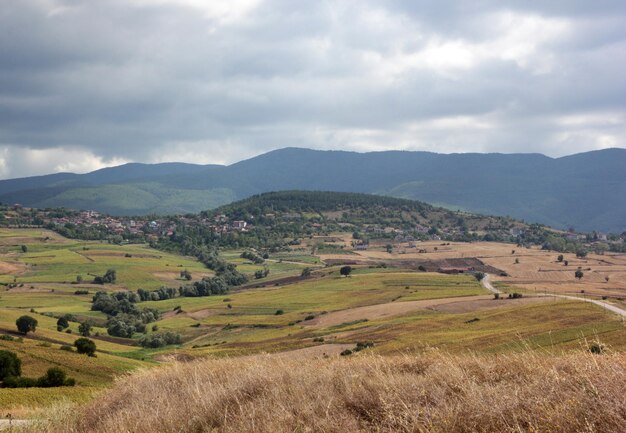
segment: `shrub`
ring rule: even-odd
[[[182,344],[182,339],[180,334],[172,332],[166,332],[162,333],[147,335],[141,338],[139,342],[142,347],[157,348],[169,345],[178,344]]]
[[[96,346],[95,342],[87,338],[82,337],[78,339],[73,343],[76,348],[78,353],[82,354],[86,354],[91,357],[95,357]]]
[[[8,377],[12,376],[17,377],[21,375],[21,361],[14,352],[4,350],[0,350],[0,380],[4,380],[7,376]]]
[[[84,322],[79,325],[78,330],[80,334],[84,337],[86,337],[90,336],[90,333],[92,328],[92,324],[89,322]]]
[[[358,351],[357,352],[374,346],[374,343],[370,341],[365,341],[367,342],[357,342],[356,346],[354,350],[354,351]]]
[[[315,319],[315,315],[309,314],[311,315],[307,315],[304,319],[306,321]]]
[[[301,276],[303,277],[307,277],[311,275],[311,269],[308,267],[304,267],[306,268],[302,269]]]
[[[68,320],[64,315],[57,320],[57,329],[58,331],[62,331],[65,329],[69,327],[69,322]]]
[[[594,354],[603,354],[605,350],[605,346],[598,342],[594,343],[592,343],[589,348],[589,351]]]
[[[285,312],[281,309],[277,309],[279,310],[276,310],[275,315],[283,315],[284,313]]]
[[[352,354],[353,353],[352,350],[348,349],[346,349],[339,354],[342,356],[348,356]]]
[[[2,386],[6,388],[26,388],[35,387],[37,384],[37,380],[35,379],[24,377],[9,376],[4,379]]]
[[[69,352],[73,352],[74,350],[72,346],[68,345],[62,345],[61,347],[60,345],[60,350],[66,351]]]

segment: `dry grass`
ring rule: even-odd
[[[536,352],[495,356],[451,355],[433,351],[419,356],[400,355],[384,357],[367,354],[348,358],[313,359],[305,362],[269,356],[176,363],[162,368],[144,370],[119,379],[115,387],[85,408],[58,410],[51,424],[32,429],[44,432],[138,432],[194,432],[531,432],[626,432],[626,356],[622,354],[592,355],[586,352],[557,356]]]

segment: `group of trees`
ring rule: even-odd
[[[182,339],[179,333],[169,332],[161,333],[156,333],[145,335],[139,340],[139,344],[143,347],[152,348],[157,348],[169,345],[178,344],[182,344]]]
[[[96,276],[93,281],[96,284],[112,284],[116,282],[117,277],[116,270],[114,269],[110,269],[106,271],[106,273],[102,276]]]
[[[194,282],[193,284],[179,288],[179,292],[180,296],[193,297],[199,297],[225,294],[228,290],[228,285],[225,279],[219,275],[214,277],[206,277],[199,281]]]
[[[242,258],[249,260],[254,263],[257,264],[261,264],[265,262],[265,258],[256,253],[252,251],[245,251],[239,256]]]
[[[68,378],[65,372],[59,368],[55,367],[48,369],[44,375],[38,378],[34,378],[22,377],[21,361],[14,352],[4,350],[0,350],[0,381],[2,381],[2,387],[7,388],[47,387],[74,386],[76,382],[73,378]]]
[[[139,308],[135,305],[141,299],[139,294],[132,292],[120,292],[110,293],[99,291],[93,296],[91,309],[94,311],[101,311],[108,315],[107,328],[107,332],[109,335],[127,338],[131,338],[135,332],[146,332],[146,324],[156,321],[160,316],[159,310],[148,308]]]

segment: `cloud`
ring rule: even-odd
[[[196,0],[115,0],[104,2],[81,0],[24,0],[5,4],[0,15],[0,148],[3,156],[0,176],[9,177],[61,170],[84,171],[126,161],[156,162],[173,160],[225,164],[280,147],[299,146],[327,149],[375,150],[400,149],[457,152],[465,151],[540,152],[555,156],[611,146],[625,147],[626,55],[626,8],[621,1],[502,2],[342,0],[334,2],[294,2],[286,0],[245,0],[208,2]]]

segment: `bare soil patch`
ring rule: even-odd
[[[9,274],[10,275],[20,275],[25,272],[27,268],[25,264],[17,262],[12,262],[0,261],[0,274],[5,275]]]

